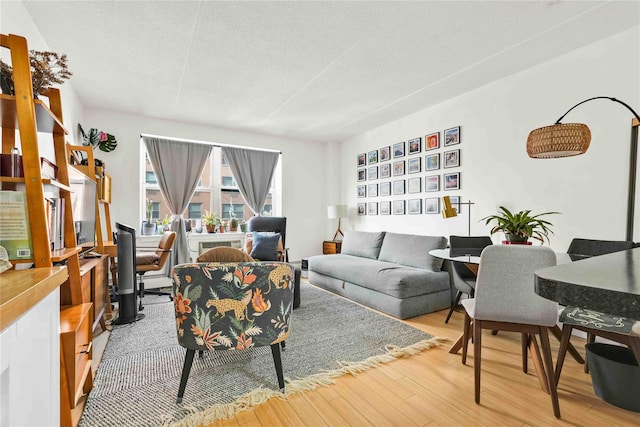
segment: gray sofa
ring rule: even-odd
[[[408,318],[435,311],[448,308],[452,297],[449,272],[444,269],[442,260],[428,255],[429,250],[445,248],[448,240],[442,236],[427,236],[379,232],[346,231],[340,254],[313,256],[308,259],[309,282],[357,302],[402,319]]]

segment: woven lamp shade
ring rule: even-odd
[[[529,156],[533,158],[553,158],[566,157],[578,155],[585,153],[590,145],[591,135],[590,129],[586,125],[579,123],[568,123],[566,124],[557,124],[536,129],[529,134],[527,141],[527,152]]]

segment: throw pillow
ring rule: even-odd
[[[262,261],[279,261],[278,247],[278,243],[280,239],[280,233],[273,233],[253,232],[253,242],[252,249],[250,254],[252,258],[261,260]]]
[[[244,250],[247,254],[251,254],[253,247],[253,233],[255,232],[249,232],[245,234],[245,246]],[[278,242],[278,253],[279,257],[283,254],[284,250],[284,248],[281,236]],[[266,234],[270,234],[272,235],[276,233],[274,232],[262,232],[262,233]]]

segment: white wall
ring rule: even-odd
[[[0,33],[5,34],[15,34],[26,38],[29,49],[44,51],[55,51],[61,54],[65,51],[57,51],[49,46],[45,41],[21,2],[13,1],[2,1],[0,5]],[[61,90],[61,99],[63,107],[63,119],[66,127],[70,134],[69,141],[75,144],[74,134],[77,123],[82,120],[83,107],[72,86],[73,76],[62,85],[58,86]],[[55,159],[51,134],[40,134],[40,155],[51,160]],[[4,48],[0,50],[0,55],[5,62],[9,62],[10,51]],[[68,57],[68,67],[73,73],[73,59]],[[19,146],[19,132],[16,132],[16,141]],[[81,140],[76,143],[81,144]]]
[[[86,128],[95,127],[113,134],[119,143],[115,151],[108,153],[95,150],[95,156],[105,162],[107,171],[112,175],[112,194],[111,215],[112,223],[116,221],[138,227],[142,220],[140,203],[141,197],[140,134],[147,134],[277,150],[282,151],[282,214],[287,217],[287,242],[291,262],[308,256],[320,253],[325,235],[327,197],[325,193],[325,169],[327,145],[319,143],[251,133],[234,130],[152,118],[103,110],[89,109],[85,111]]]
[[[581,106],[569,114],[564,122],[582,122],[588,124],[592,132],[591,146],[585,155],[570,158],[547,160],[531,160],[526,153],[526,139],[530,131],[541,126],[552,124],[574,104],[594,96],[610,96],[618,98],[640,112],[640,27],[636,27],[527,70],[367,132],[344,142],[341,147],[342,201],[349,204],[351,227],[360,230],[380,230],[424,234],[450,235],[467,233],[467,209],[463,206],[463,214],[457,218],[444,220],[441,215],[359,216],[355,214],[356,202],[415,198],[410,195],[359,199],[356,195],[356,170],[356,155],[361,153],[455,126],[461,126],[461,144],[449,148],[461,148],[461,168],[440,170],[439,173],[459,170],[461,174],[461,190],[419,194],[420,198],[458,194],[464,201],[472,199],[471,234],[488,234],[489,228],[478,222],[482,217],[495,213],[500,204],[515,210],[533,209],[534,213],[557,210],[562,214],[550,217],[555,235],[551,235],[551,246],[558,251],[565,251],[572,237],[585,237],[602,239],[624,239],[625,233],[630,131],[632,114],[622,105],[606,100],[595,100]],[[640,201],[636,208],[636,228],[634,241],[640,240]],[[502,240],[502,236],[495,235],[494,241]]]

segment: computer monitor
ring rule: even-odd
[[[138,313],[137,297],[136,262],[136,229],[132,227],[122,224],[116,222],[116,232],[118,282],[118,317],[115,321],[116,324],[125,324],[134,322],[143,318],[144,314]]]

